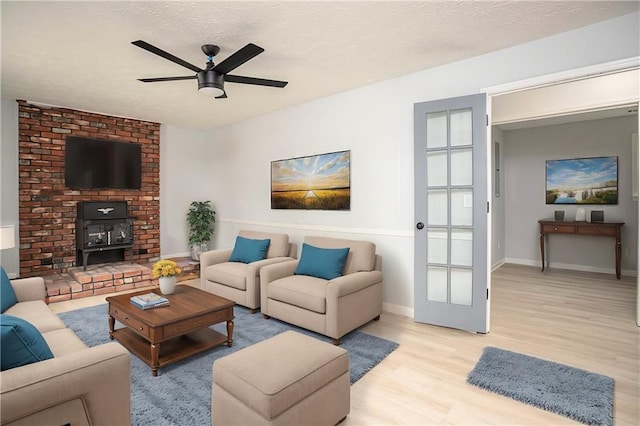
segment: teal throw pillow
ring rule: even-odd
[[[41,333],[30,323],[20,318],[4,314],[0,314],[0,362],[2,371],[13,368],[53,358],[53,354],[50,349]]]
[[[300,260],[294,273],[297,275],[306,275],[330,280],[341,276],[348,254],[350,248],[339,248],[335,249],[321,248],[304,243],[303,244]]]
[[[250,239],[239,236],[237,236],[234,248],[229,261],[234,262],[250,263],[265,259],[266,258],[270,243],[270,239]]]
[[[8,277],[4,268],[0,267],[0,312],[3,312],[18,302],[13,288]]]

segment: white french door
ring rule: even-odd
[[[487,127],[486,94],[481,94],[414,104],[415,219],[414,319],[420,322],[484,333],[489,332],[488,299],[488,219],[489,211],[487,185]]]

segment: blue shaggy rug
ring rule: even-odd
[[[467,382],[485,389],[540,408],[565,416],[588,425],[613,425],[614,380],[609,377],[553,362],[493,347],[486,347],[480,359],[468,376]]]
[[[131,358],[131,397],[132,411],[131,420],[133,425],[211,425],[212,364],[216,359],[288,330],[294,330],[331,343],[331,339],[274,319],[265,320],[260,313],[252,314],[245,308],[237,306],[233,309],[235,315],[233,345],[230,349],[226,344],[159,369],[157,377],[152,377],[150,368],[133,354]],[[355,382],[381,361],[397,347],[397,343],[356,331],[348,334],[341,339],[341,346],[348,351],[351,383]],[[95,346],[110,341],[108,330],[108,304],[103,304],[93,307],[81,309],[59,314],[60,318],[89,346]],[[214,329],[226,335],[226,324],[213,325]],[[122,326],[116,321],[116,328]]]

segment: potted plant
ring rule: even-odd
[[[158,260],[153,266],[152,271],[153,277],[159,279],[160,290],[164,294],[173,294],[177,280],[175,276],[181,273],[181,268],[179,268],[176,262],[168,259]]]
[[[208,250],[207,242],[210,240],[213,234],[213,225],[215,222],[215,212],[212,208],[209,201],[193,201],[190,206],[187,216],[187,220],[189,227],[189,242],[191,245],[191,255],[193,260],[199,261],[199,257],[202,252]]]

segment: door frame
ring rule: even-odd
[[[640,55],[629,58],[608,62],[591,66],[578,68],[556,73],[553,73],[484,88],[479,91],[487,94],[487,110],[489,126],[487,126],[487,139],[489,150],[492,144],[491,133],[493,124],[492,115],[492,98],[510,93],[566,83],[578,80],[594,78],[611,73],[640,69]],[[637,238],[636,253],[637,257],[636,286],[636,325],[640,328],[640,238]],[[491,219],[489,221],[487,248],[490,257],[493,234],[490,229]],[[493,168],[493,158],[489,155],[487,165],[487,175],[490,180]],[[640,104],[640,94],[633,94],[637,96],[635,102]],[[487,304],[487,309],[490,310],[491,292]],[[638,214],[638,229],[640,229],[640,214]],[[603,102],[602,108],[612,105]],[[638,132],[640,135],[640,117],[638,123]],[[638,202],[638,211],[640,211],[640,199]],[[492,208],[490,216],[494,214]],[[576,109],[574,112],[583,112]],[[570,113],[571,109],[564,112]],[[636,154],[640,157],[640,152]],[[536,118],[532,115],[531,119]],[[490,272],[488,278],[490,279]]]

